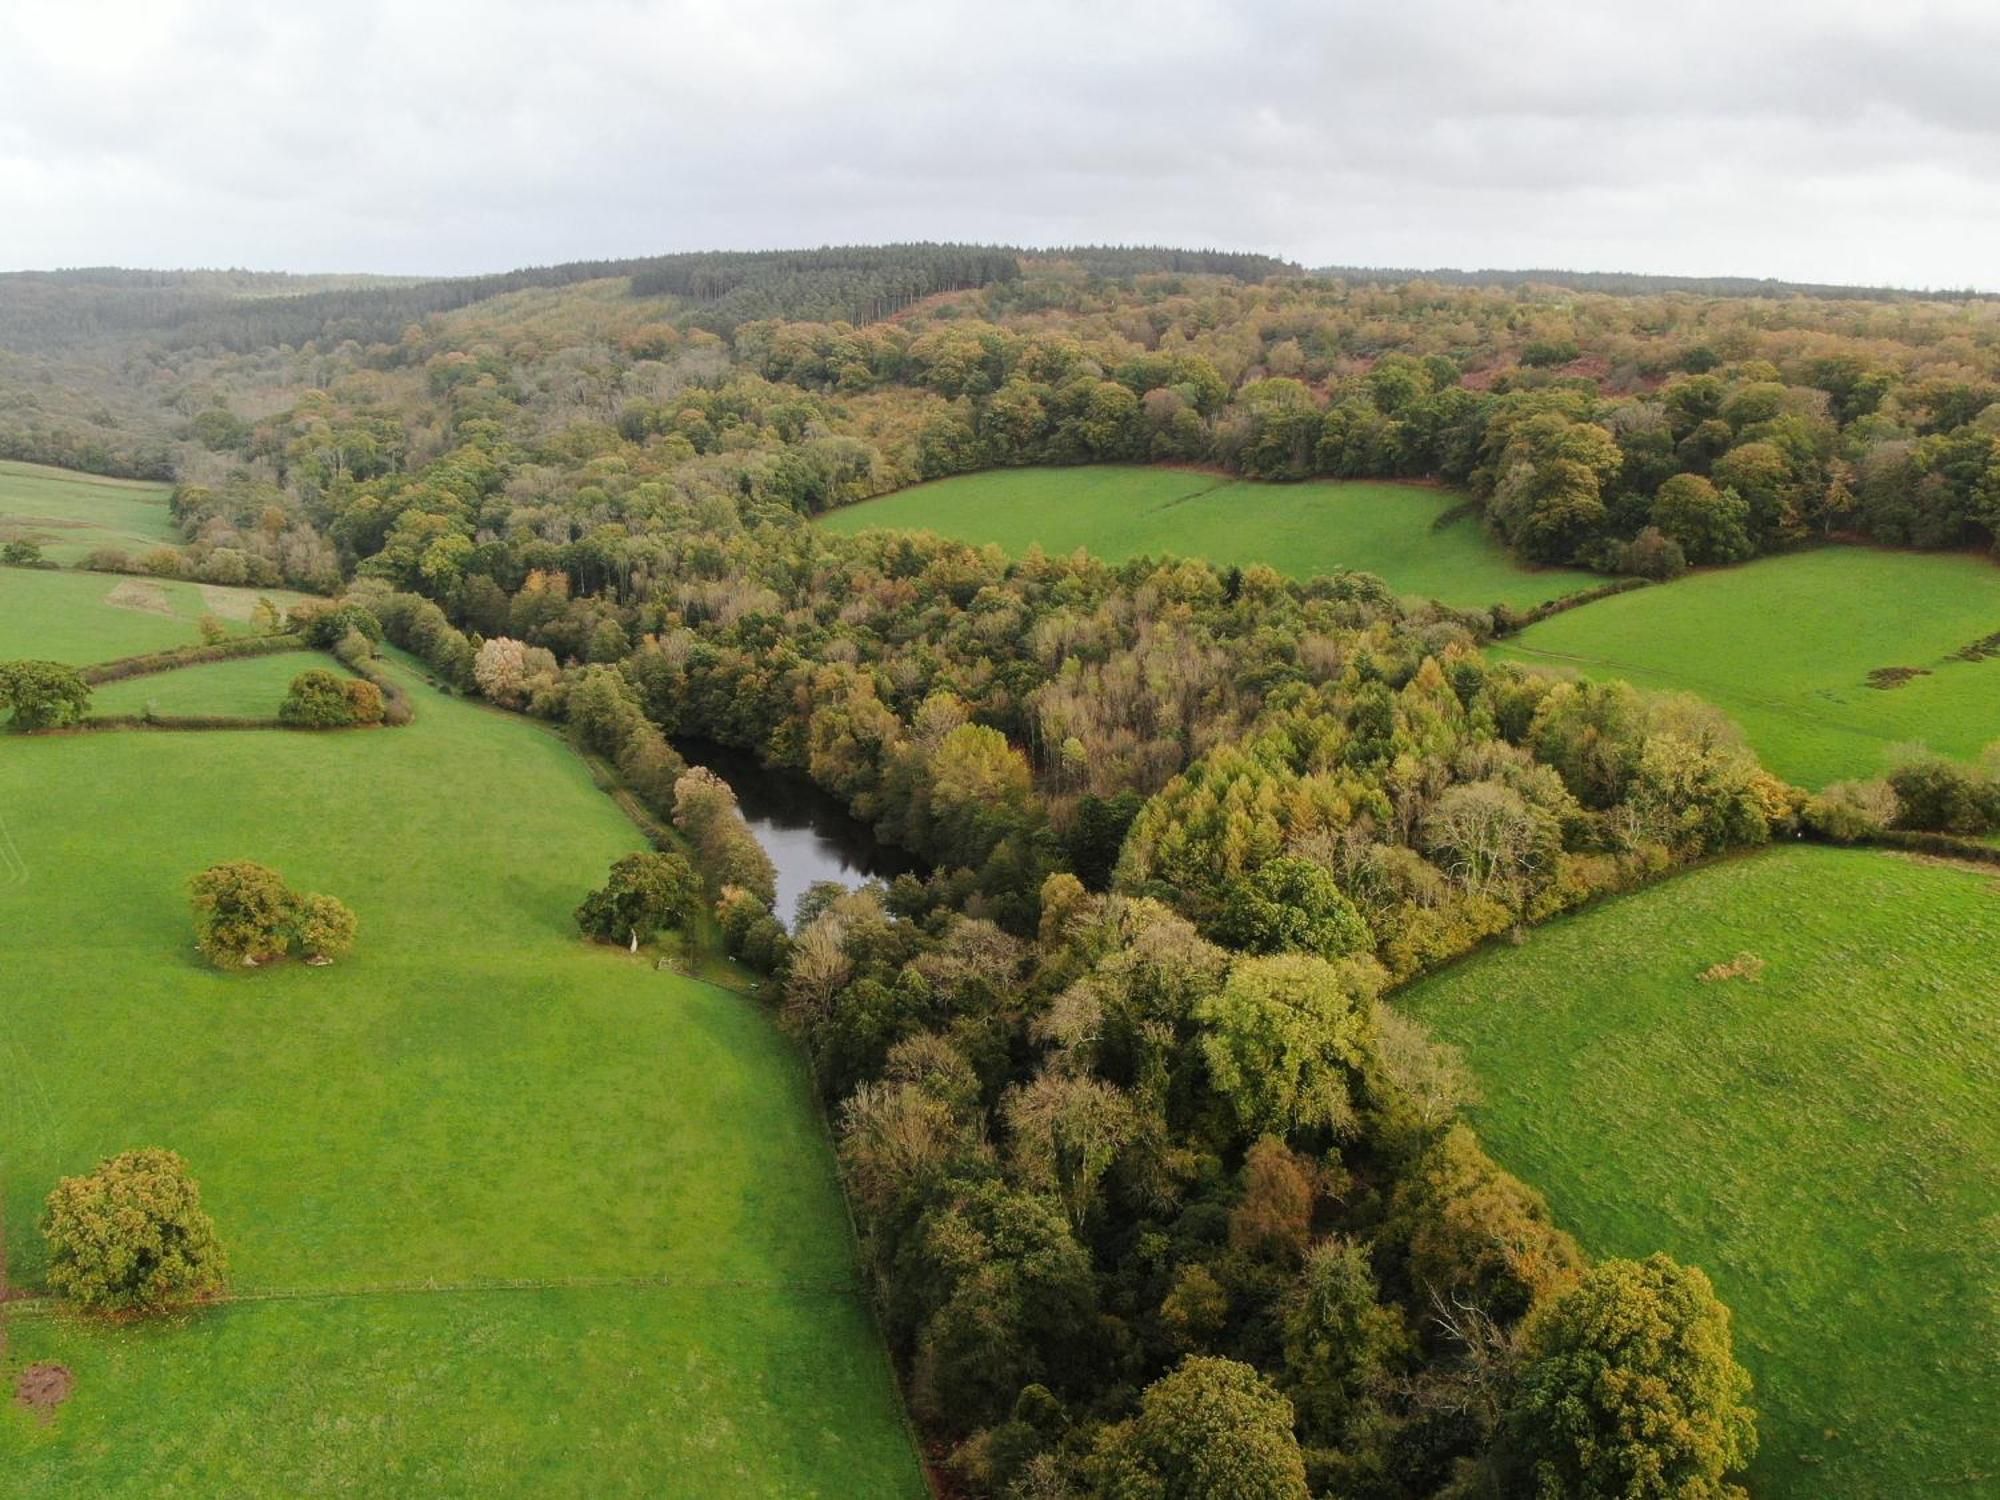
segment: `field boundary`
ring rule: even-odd
[[[192,666],[292,652],[307,652],[313,649],[298,634],[287,634],[261,637],[239,637],[211,644],[178,647],[94,664],[77,669],[84,681],[93,686],[164,673]]]

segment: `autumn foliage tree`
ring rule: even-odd
[[[211,1293],[221,1287],[226,1267],[210,1216],[202,1208],[200,1191],[182,1158],[169,1150],[147,1149],[127,1152],[103,1162],[91,1174],[63,1179],[48,1199],[43,1226],[49,1249],[48,1283],[55,1292],[89,1311],[155,1311]]]
[[[353,912],[333,896],[296,893],[277,872],[254,861],[242,860],[221,863],[198,874],[189,882],[198,949],[220,968],[256,967],[298,951],[310,962],[327,963],[350,950],[359,925]]]

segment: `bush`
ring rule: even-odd
[[[222,1285],[226,1264],[209,1216],[201,1207],[199,1190],[181,1157],[171,1151],[148,1149],[128,1152],[101,1163],[92,1175],[63,1179],[49,1197],[43,1226],[49,1249],[49,1286],[84,1309],[153,1311],[214,1292]]]
[[[295,677],[278,714],[281,722],[294,727],[324,729],[382,722],[384,715],[383,693],[374,683],[360,679],[343,679],[326,669],[312,669]]]
[[[1898,810],[1898,799],[1892,788],[1882,781],[1849,781],[1830,785],[1807,801],[1802,815],[1806,826],[1823,837],[1839,843],[1851,843],[1879,834],[1895,820]]]
[[[295,927],[295,938],[298,946],[305,954],[309,963],[327,964],[350,951],[358,929],[358,921],[351,909],[334,897],[310,893],[299,901]]]
[[[1920,755],[1893,769],[1887,779],[1898,801],[1897,826],[1904,829],[1974,835],[1991,831],[2000,821],[2000,784],[1973,768],[1932,755]]]
[[[45,566],[39,545],[25,540],[12,540],[0,545],[0,564],[25,567],[40,567]]]
[[[361,604],[347,601],[330,604],[324,601],[303,601],[288,612],[288,623],[291,629],[302,636],[307,644],[318,649],[332,650],[351,633],[358,633],[371,644],[378,643],[383,639],[383,627],[374,614]]]
[[[37,660],[20,660],[0,664],[0,708],[11,709],[11,725],[18,730],[37,730],[69,726],[82,719],[90,701],[90,688],[74,668],[57,662]]]

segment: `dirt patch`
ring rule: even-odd
[[[1742,979],[1752,983],[1759,982],[1767,964],[1760,956],[1746,951],[1738,954],[1730,962],[1713,964],[1697,977],[1703,982],[1715,982]]]
[[[1970,643],[1951,654],[1954,659],[1970,662],[1977,662],[2000,657],[2000,631]]]
[[[1929,669],[1899,666],[1872,669],[1867,675],[1868,686],[1881,690],[1891,690],[1900,687],[1914,678],[1931,674]]]
[[[258,597],[251,592],[201,583],[198,588],[206,610],[224,619],[245,623],[250,620]]]
[[[125,579],[113,587],[105,597],[105,602],[115,607],[170,616],[175,613],[165,589],[156,583],[135,579]]]
[[[15,1405],[34,1414],[39,1421],[45,1424],[53,1421],[56,1409],[69,1398],[75,1388],[75,1376],[67,1366],[53,1362],[42,1362],[28,1365],[16,1379]]]

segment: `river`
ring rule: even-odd
[[[674,748],[691,765],[704,765],[728,783],[749,826],[772,861],[776,872],[776,914],[790,929],[799,897],[816,882],[833,881],[852,888],[872,879],[891,880],[901,873],[924,874],[925,864],[913,855],[879,841],[869,825],[852,816],[839,802],[799,772],[765,767],[751,753],[708,740],[688,738],[674,740]]]

